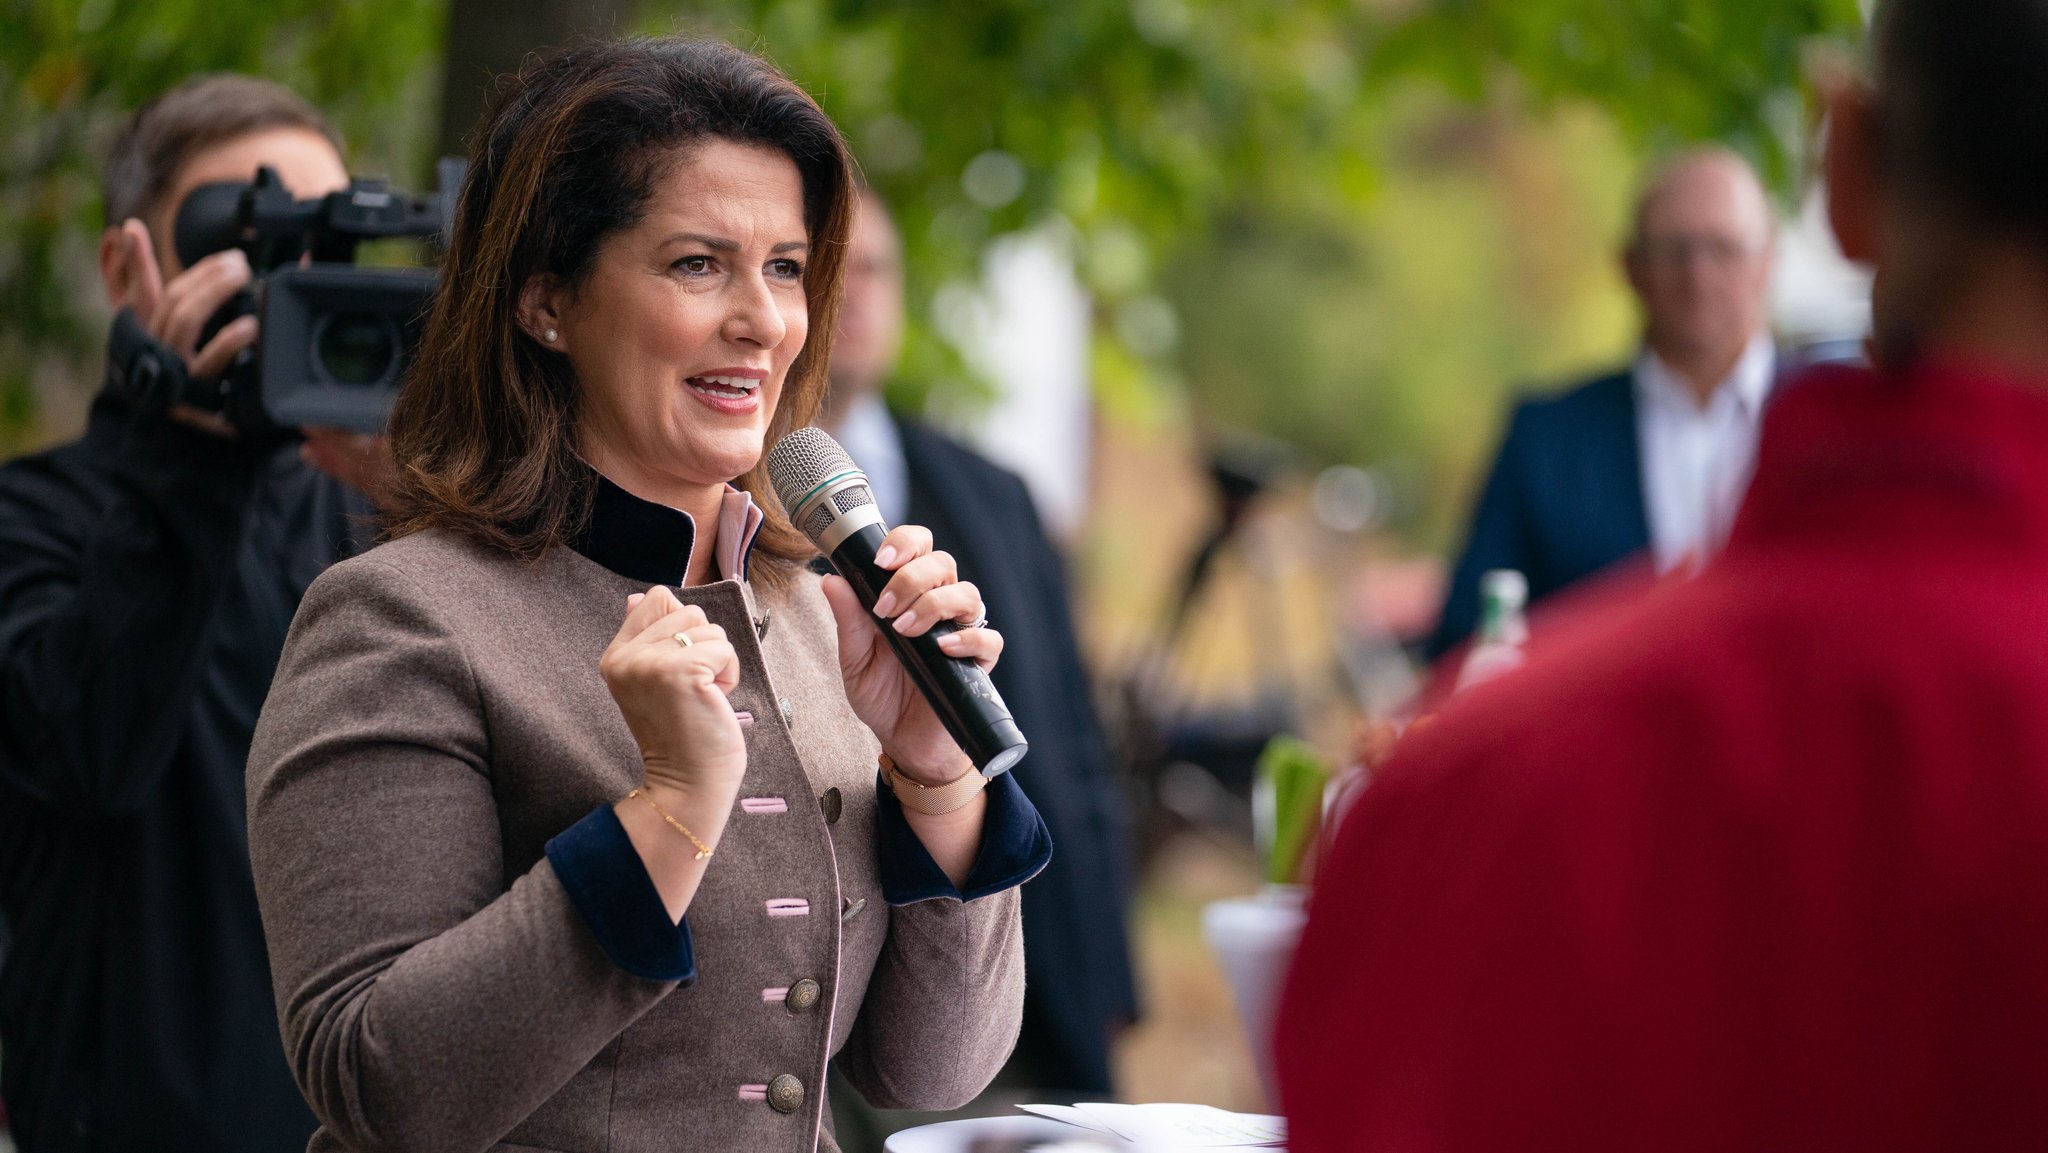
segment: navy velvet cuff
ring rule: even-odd
[[[612,806],[602,806],[546,843],[545,853],[573,905],[581,913],[603,951],[623,971],[648,980],[693,983],[696,975],[691,935],[686,922],[674,923]]]
[[[1012,773],[1003,773],[983,789],[988,800],[979,852],[964,885],[956,887],[933,859],[910,826],[896,797],[877,773],[879,862],[882,895],[888,904],[898,906],[936,898],[969,901],[996,893],[1026,882],[1045,867],[1054,851],[1050,832]]]

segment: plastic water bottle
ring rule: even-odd
[[[1464,660],[1455,691],[1462,692],[1519,668],[1525,661],[1524,647],[1528,638],[1525,610],[1528,597],[1527,580],[1519,570],[1501,569],[1484,572],[1480,581],[1481,614],[1477,642]]]

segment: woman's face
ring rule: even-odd
[[[785,153],[712,139],[661,174],[640,223],[603,241],[592,271],[578,292],[558,295],[556,348],[568,355],[579,385],[580,448],[593,466],[630,491],[675,505],[685,494],[741,476],[757,462],[789,368],[805,343],[808,315],[803,276],[809,249],[799,172]]]

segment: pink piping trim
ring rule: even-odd
[[[776,988],[763,988],[762,997],[764,1003],[780,1003],[785,1001],[789,991],[788,987],[778,987]]]
[[[741,799],[741,807],[744,812],[751,814],[779,814],[787,811],[787,803],[783,797],[750,797]]]
[[[748,554],[754,539],[765,519],[765,514],[753,501],[751,495],[728,484],[722,495],[718,529],[716,561],[723,579],[744,580]]]
[[[737,1095],[739,1100],[746,1101],[765,1101],[767,1089],[766,1084],[745,1084],[739,1086]]]
[[[808,900],[800,898],[775,898],[764,902],[769,917],[787,917],[808,916],[811,912]]]

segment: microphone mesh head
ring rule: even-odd
[[[769,451],[766,467],[779,499],[793,517],[801,501],[828,478],[858,469],[849,455],[827,432],[812,425],[791,431]],[[872,493],[864,483],[835,492],[830,500],[821,502],[796,527],[815,542],[819,542],[838,516],[875,502]]]

